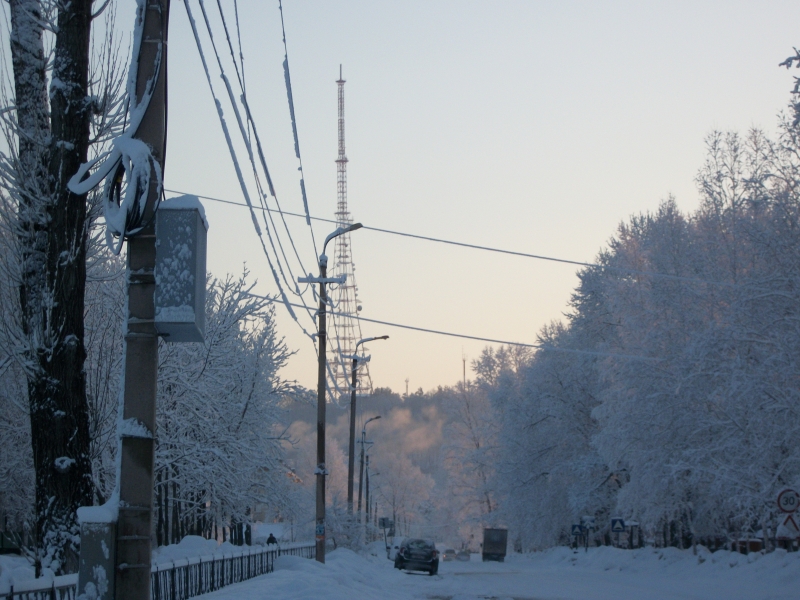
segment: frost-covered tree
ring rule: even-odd
[[[159,543],[175,542],[188,533],[211,536],[214,527],[233,527],[251,521],[253,508],[258,504],[272,506],[278,514],[284,509],[291,483],[282,450],[281,407],[287,396],[297,392],[297,385],[281,378],[279,371],[289,358],[290,352],[276,331],[273,308],[264,300],[252,295],[245,275],[237,279],[213,280],[208,287],[206,311],[206,338],[203,344],[163,344],[159,352],[158,414],[155,475],[156,479],[157,531]]]
[[[382,513],[391,518],[395,523],[395,527],[398,535],[411,535],[412,527],[416,524],[415,534],[429,536],[429,532],[425,528],[425,513],[434,484],[433,479],[412,462],[408,455],[402,455],[373,460],[370,472],[381,474],[370,481],[372,502],[374,508],[374,499],[379,498],[383,506]]]
[[[1,218],[10,235],[4,239],[8,282],[17,289],[14,327],[6,326],[6,350],[26,378],[28,414],[33,454],[35,501],[34,551],[37,573],[45,566],[57,573],[73,571],[77,565],[77,527],[75,511],[78,506],[92,503],[90,432],[84,365],[86,355],[83,323],[88,241],[93,217],[86,196],[73,195],[65,185],[89,155],[91,144],[102,144],[121,116],[116,98],[119,80],[112,37],[92,67],[92,23],[109,5],[91,0],[8,0],[9,31],[7,37],[14,82],[3,81],[0,114],[6,149],[0,155]]]
[[[443,430],[443,456],[448,476],[448,499],[453,506],[455,516],[463,528],[462,538],[468,537],[466,528],[473,534],[482,526],[490,524],[491,514],[497,507],[495,472],[498,459],[498,422],[488,396],[483,388],[468,382],[466,386],[461,382],[456,388],[439,389],[436,396],[446,414],[447,422]]]
[[[601,532],[612,512],[641,522],[646,534],[660,543],[684,545],[705,537],[750,535],[762,529],[775,534],[777,492],[800,482],[800,452],[794,442],[800,432],[800,326],[800,120],[792,113],[781,118],[779,139],[771,140],[755,129],[746,135],[714,132],[707,139],[707,159],[696,177],[701,201],[695,212],[682,213],[670,197],[654,212],[635,216],[623,223],[591,268],[582,269],[566,321],[546,327],[540,335],[541,348],[516,373],[490,352],[475,364],[479,380],[487,389],[501,423],[497,469],[500,511],[525,547],[547,546],[563,538],[570,524],[585,514],[596,516]]]

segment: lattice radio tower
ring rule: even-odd
[[[356,343],[363,338],[357,312],[361,309],[359,301],[350,241],[350,233],[335,238],[334,262],[330,277],[346,275],[346,283],[331,291],[331,297],[334,302],[335,312],[340,314],[333,320],[332,356],[329,360],[329,368],[333,375],[339,393],[349,398],[352,374],[352,357],[355,351]],[[345,149],[344,88],[345,81],[342,77],[342,69],[340,64],[340,76],[336,83],[338,87],[338,157],[335,161],[337,165],[337,209],[335,213],[338,227],[347,226],[353,223],[347,204],[347,159]],[[357,394],[371,393],[372,385],[367,361],[358,361]],[[358,349],[363,355],[366,350],[362,344]]]

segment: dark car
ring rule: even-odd
[[[438,570],[438,553],[433,542],[428,540],[411,538],[404,541],[400,549],[395,558],[394,567],[398,569],[426,571],[431,575],[437,574]]]

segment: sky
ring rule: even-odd
[[[337,85],[341,63],[345,84],[349,208],[354,220],[368,226],[527,253],[590,262],[629,216],[653,210],[672,193],[687,212],[698,206],[694,178],[704,159],[704,138],[713,130],[775,129],[778,114],[788,103],[795,74],[777,66],[799,42],[792,1],[684,2],[385,1],[284,0],[283,10],[295,109],[310,215],[332,220],[336,206]],[[350,234],[363,317],[485,338],[533,344],[543,325],[562,318],[577,280],[574,266],[433,243],[363,229]],[[169,45],[169,121],[165,188],[244,203],[184,6],[173,1]],[[248,100],[283,210],[303,212],[283,71],[284,50],[278,1],[238,0]],[[372,383],[398,391],[455,384],[487,343],[364,323],[363,336],[391,336],[370,346]],[[203,199],[209,222],[208,269],[218,278],[248,268],[260,294],[276,294],[277,288],[247,209]],[[316,356],[312,343],[281,305],[276,309],[279,331],[295,354],[282,374],[313,389],[316,385]],[[232,136],[239,135],[203,25],[199,4],[191,0],[213,81]],[[285,217],[306,271],[318,272],[309,230],[302,218]],[[216,43],[224,58],[227,48],[214,3],[207,2]],[[119,2],[118,26],[132,21],[132,2]],[[317,221],[313,226],[318,245],[335,226]],[[245,179],[251,172],[242,143],[235,142]],[[233,2],[225,0],[226,19],[233,29]],[[314,325],[307,316],[303,326],[311,333]],[[236,81],[230,60],[225,72]]]
[[[761,0],[757,2],[639,2],[389,1],[283,0],[295,110],[311,215],[333,219],[336,204],[337,90],[340,63],[345,77],[349,207],[355,220],[373,227],[576,261],[592,261],[624,219],[654,209],[672,193],[687,212],[698,205],[694,179],[705,157],[704,138],[714,129],[739,131],[758,126],[774,133],[778,113],[788,104],[795,74],[777,66],[799,42],[795,20],[796,2]],[[576,281],[576,266],[440,244],[363,229],[350,235],[364,317],[479,337],[534,344],[541,327],[564,316]],[[169,50],[169,122],[165,188],[243,203],[242,195],[182,1],[172,2]],[[276,1],[238,0],[248,97],[278,194],[286,211],[303,212],[284,80],[280,14]],[[462,378],[462,359],[476,359],[487,342],[448,337],[364,322],[364,336],[391,335],[389,340],[370,344],[372,382],[399,392],[454,384]],[[218,277],[249,269],[257,293],[273,295],[278,291],[246,208],[204,199],[209,222],[208,267]],[[313,389],[316,383],[316,357],[312,343],[280,305],[276,307],[277,326],[294,354],[282,374]],[[237,128],[205,36],[198,1],[190,0],[230,132]],[[286,218],[307,270],[316,272],[314,248],[303,219]],[[119,28],[133,23],[134,0],[118,0]],[[208,1],[216,41],[225,56],[224,36]],[[334,228],[330,223],[314,222],[317,243]],[[243,147],[236,143],[241,165],[253,194]],[[229,19],[233,0],[223,1]]]

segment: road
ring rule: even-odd
[[[347,550],[338,550],[329,554],[325,565],[306,559],[283,557],[278,560],[274,573],[203,596],[204,600],[275,600],[329,599],[334,600],[370,599],[393,600],[617,600],[623,599],[648,600],[797,600],[800,587],[800,553],[744,556],[726,552],[694,554],[690,551],[645,549],[633,552],[600,547],[575,554],[565,547],[530,555],[511,555],[505,563],[483,562],[474,554],[470,562],[442,562],[437,577],[424,573],[405,573],[392,568],[392,563],[382,556],[361,556]]]

